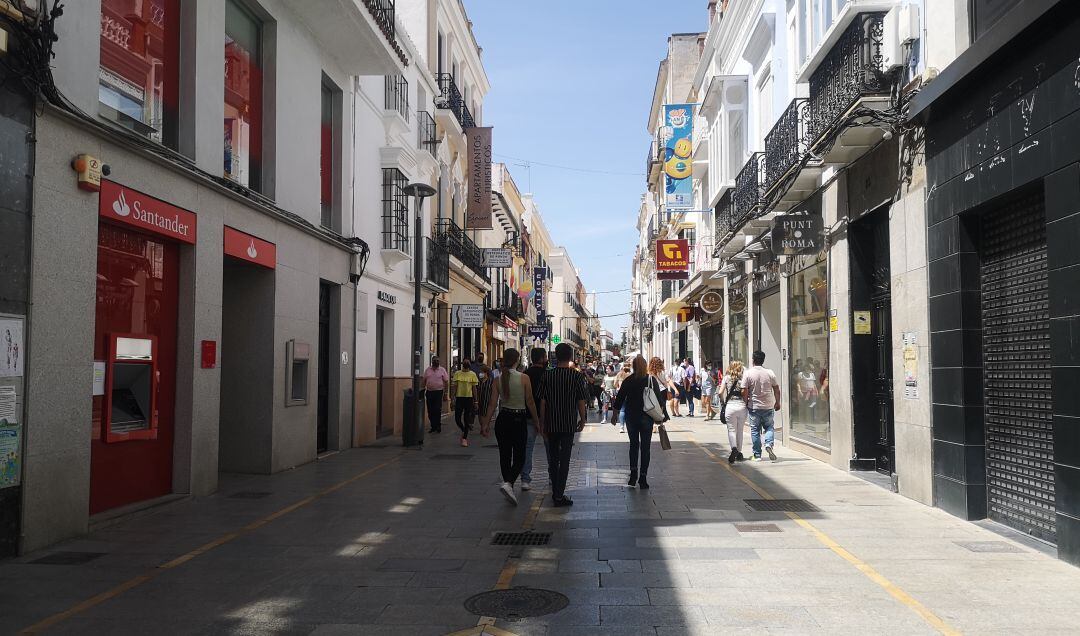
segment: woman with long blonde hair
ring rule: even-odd
[[[649,414],[645,412],[644,396],[646,390],[653,390],[667,420],[667,412],[664,400],[664,387],[650,372],[652,365],[646,363],[645,359],[639,355],[632,362],[633,374],[622,382],[613,404],[611,423],[615,424],[620,410],[625,404],[626,427],[630,443],[630,474],[628,485],[644,490],[649,489],[647,476],[651,455],[651,440],[655,422]]]
[[[744,428],[748,416],[748,412],[744,396],[745,386],[743,379],[744,366],[742,362],[735,360],[730,363],[721,383],[722,414],[727,426],[729,443],[731,449],[728,459],[729,463],[745,459],[741,451]]]

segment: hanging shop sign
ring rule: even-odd
[[[670,104],[664,106],[664,162],[663,166],[666,196],[665,201],[668,210],[687,210],[693,207],[692,167],[694,104]]]
[[[709,291],[704,293],[700,300],[700,306],[703,311],[709,314],[715,314],[721,311],[724,305],[724,299],[722,294],[717,291]]]
[[[451,328],[482,328],[484,324],[484,306],[481,304],[453,304],[451,312]]]
[[[485,248],[482,253],[481,260],[481,266],[484,268],[510,268],[513,264],[513,255],[511,250],[507,248]]]
[[[276,246],[269,242],[224,225],[224,254],[271,269],[276,269]]]
[[[685,307],[678,310],[676,318],[676,323],[686,323],[695,319],[696,315],[695,308],[691,307]]]
[[[547,341],[549,334],[547,327],[541,326],[530,326],[528,329],[528,336],[536,341],[543,342]]]
[[[657,272],[671,271],[688,272],[689,266],[689,241],[685,239],[664,239],[656,241],[656,268]]]
[[[774,221],[771,233],[772,239],[772,248],[775,253],[788,256],[807,254],[816,254],[824,248],[824,223],[820,214],[787,214],[776,217]]]
[[[469,170],[469,185],[466,210],[466,229],[492,229],[492,206],[491,202],[492,168],[492,127],[472,127],[465,129],[468,147],[467,153]]]
[[[196,243],[197,217],[193,212],[186,210],[109,180],[102,179],[99,201],[99,217],[105,220],[130,226],[140,230],[191,244]]]
[[[747,306],[747,300],[745,284],[737,284],[734,286],[729,286],[729,307],[732,312],[737,313],[745,311]]]
[[[671,272],[658,272],[656,277],[658,281],[675,280],[689,280],[689,275],[687,271],[673,271]]]
[[[544,289],[547,276],[547,267],[533,267],[534,305],[538,320],[542,319],[546,312],[545,293]]]
[[[513,331],[517,331],[518,327],[518,323],[513,319],[505,315],[501,317],[501,324],[508,329]]]

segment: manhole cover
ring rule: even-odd
[[[982,553],[1020,553],[1025,551],[1018,547],[1003,541],[973,541],[971,542],[954,542],[959,546],[973,552]]]
[[[429,459],[436,460],[467,460],[472,458],[472,455],[468,454],[454,453],[456,454],[438,454],[434,455]]]
[[[745,499],[744,501],[749,507],[755,511],[766,512],[770,511],[789,512],[817,512],[820,510],[809,502],[802,499]]]
[[[255,491],[241,491],[228,496],[229,499],[260,499],[265,498],[271,495],[271,492]]]
[[[464,606],[466,610],[475,615],[511,620],[548,615],[559,611],[568,606],[569,600],[565,595],[551,590],[524,588],[513,588],[513,589],[489,591],[471,597],[465,601]]]
[[[524,532],[496,532],[492,540],[492,545],[507,546],[539,546],[548,544],[552,535],[552,532],[535,532],[528,531]]]
[[[774,524],[734,524],[737,531],[744,533],[780,532],[782,532],[780,528]]]
[[[64,551],[60,551],[42,557],[30,562],[33,564],[58,565],[80,565],[94,560],[104,555],[106,553]]]

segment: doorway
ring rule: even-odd
[[[852,333],[851,338],[855,465],[856,469],[873,469],[884,474],[894,474],[895,450],[891,333],[891,279],[889,233],[889,206],[883,206],[853,223],[850,228]]]
[[[387,347],[387,338],[392,337],[392,331],[388,322],[392,316],[389,310],[377,306],[375,324],[375,360],[376,392],[376,437],[382,437],[393,433],[392,425],[388,426],[385,420],[389,407],[389,393],[392,389],[392,379],[386,377],[386,373],[389,366],[387,362],[388,355],[392,353],[392,347]]]
[[[334,286],[326,281],[320,281],[319,296],[318,364],[317,375],[317,433],[316,448],[318,453],[326,452],[329,448],[329,407],[330,367],[331,309]]]

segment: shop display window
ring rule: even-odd
[[[242,185],[256,190],[260,189],[259,179],[261,163],[261,131],[263,110],[262,37],[260,21],[236,0],[226,0],[225,59],[224,148],[224,175]]]
[[[739,295],[731,300],[729,322],[730,320],[730,347],[728,359],[728,365],[732,361],[741,361],[746,367],[750,366],[749,355],[748,320],[746,295]]]
[[[101,0],[99,88],[99,109],[101,116],[160,143],[175,147],[178,94],[179,50],[179,0]]]
[[[822,258],[789,277],[789,340],[791,353],[788,360],[789,386],[788,404],[790,409],[791,433],[793,438],[827,448],[831,447],[830,424],[828,296],[827,291],[827,262]]]

